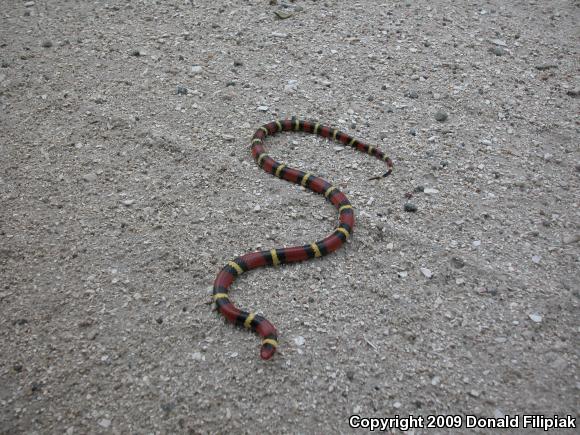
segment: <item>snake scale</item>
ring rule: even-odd
[[[293,118],[273,121],[262,126],[254,133],[251,143],[251,153],[257,164],[265,171],[277,177],[302,186],[324,196],[339,212],[339,223],[333,232],[323,239],[306,245],[253,252],[238,257],[227,263],[218,274],[214,282],[213,297],[217,311],[230,322],[255,332],[262,338],[261,359],[268,360],[273,356],[278,345],[277,332],[273,324],[262,315],[238,309],[230,300],[228,292],[236,277],[250,270],[266,266],[277,266],[281,264],[298,262],[332,253],[341,247],[352,234],[354,226],[354,210],[347,197],[334,186],[325,180],[310,173],[295,169],[277,161],[268,155],[264,143],[265,138],[280,132],[288,132],[292,131],[310,133],[334,140],[386,162],[387,170],[383,175],[371,179],[378,179],[388,176],[392,171],[392,160],[376,147],[368,145],[336,129],[313,122]]]

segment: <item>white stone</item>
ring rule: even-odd
[[[98,421],[99,426],[100,426],[104,428],[108,428],[111,424],[111,420],[107,419],[102,419]]]
[[[303,346],[305,342],[305,338],[302,336],[296,336],[293,341],[298,346]]]
[[[193,352],[191,355],[192,359],[195,361],[205,361],[205,356],[200,352]]]

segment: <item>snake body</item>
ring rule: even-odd
[[[258,165],[265,171],[287,181],[301,185],[316,193],[321,194],[337,208],[339,213],[339,223],[333,232],[323,239],[306,245],[253,252],[236,258],[226,264],[217,275],[213,289],[213,299],[217,309],[228,321],[258,334],[262,338],[261,359],[268,360],[273,356],[278,345],[277,332],[272,323],[259,314],[238,309],[230,300],[228,292],[236,277],[250,270],[266,266],[277,266],[281,264],[298,262],[332,253],[341,247],[352,234],[355,220],[353,208],[346,196],[334,186],[325,180],[310,173],[295,169],[277,161],[268,155],[264,143],[265,138],[280,132],[288,132],[293,131],[317,134],[325,138],[329,138],[386,162],[387,170],[383,175],[373,179],[385,177],[391,173],[393,164],[390,158],[377,148],[366,144],[336,129],[313,122],[293,118],[273,121],[260,127],[253,135],[251,143],[251,153]]]

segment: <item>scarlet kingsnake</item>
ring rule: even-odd
[[[339,249],[352,233],[354,225],[354,210],[346,196],[327,181],[310,173],[297,170],[275,160],[268,155],[263,144],[264,138],[282,131],[299,131],[315,134],[338,141],[386,162],[387,170],[382,176],[371,178],[376,179],[388,176],[392,170],[392,160],[377,148],[366,144],[338,130],[312,122],[293,119],[277,120],[261,126],[253,135],[251,145],[251,152],[258,165],[265,171],[289,182],[300,184],[316,193],[324,195],[339,211],[339,225],[331,234],[321,240],[308,245],[274,249],[249,253],[228,262],[218,274],[214,283],[213,296],[218,311],[230,322],[248,329],[262,336],[261,359],[268,360],[273,356],[278,345],[276,328],[261,315],[240,310],[229,299],[228,291],[236,277],[247,271],[269,265],[277,266],[284,263],[300,262],[311,258],[324,256]]]

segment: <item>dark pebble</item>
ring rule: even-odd
[[[407,97],[413,99],[417,99],[419,96],[417,92],[418,91],[413,90],[409,90],[406,94]]]
[[[454,268],[459,269],[463,268],[465,265],[465,264],[464,260],[458,257],[452,257],[451,259],[451,263]]]
[[[580,96],[580,88],[576,88],[576,89],[569,90],[567,91],[567,95],[575,98],[579,96]]]
[[[435,117],[436,121],[441,122],[447,121],[448,117],[447,113],[440,110],[435,113]]]
[[[535,68],[540,71],[543,71],[548,70],[554,68],[558,68],[558,66],[554,64],[537,64],[539,65],[535,65]]]
[[[416,193],[420,193],[425,191],[424,190],[425,187],[421,185],[414,187],[414,192]]]
[[[84,319],[86,320],[83,320],[78,323],[78,327],[81,328],[86,328],[91,326],[93,322],[89,319]]]
[[[47,48],[49,48],[53,46],[53,44],[50,40],[46,40],[42,42],[42,47]]]
[[[138,57],[141,55],[140,51],[136,49],[135,49],[130,52],[130,54],[131,56]]]
[[[187,95],[188,93],[188,88],[182,85],[177,85],[176,90],[177,95]]]
[[[41,384],[37,382],[33,382],[31,385],[31,391],[33,392],[37,392],[41,390],[42,386]]]
[[[237,60],[236,59],[233,63],[234,67],[239,67],[243,66],[243,63],[241,61]]]
[[[13,365],[13,370],[18,373],[19,373],[23,370],[23,366],[21,364],[17,363]]]
[[[161,408],[164,412],[168,413],[172,411],[175,407],[177,405],[173,402],[166,402],[168,403],[163,403],[161,404]]]
[[[13,322],[14,325],[22,326],[28,323],[28,320],[26,319],[20,318],[22,319],[18,319]]]
[[[414,128],[410,128],[409,130],[409,134],[413,135],[411,136],[416,136],[417,132],[418,131]]]
[[[162,324],[163,323],[163,319],[160,317],[156,319],[156,321],[158,324]]]
[[[505,50],[502,48],[498,46],[496,46],[491,50],[493,54],[495,54],[497,56],[503,56],[505,54]]]
[[[408,202],[409,203],[405,203],[404,208],[405,211],[408,212],[416,212],[418,209],[416,205]]]

